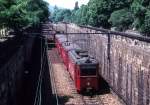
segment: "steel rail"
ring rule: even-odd
[[[34,105],[38,105],[36,104],[41,105],[41,100],[42,102],[41,97],[41,96],[37,96],[40,94],[41,95],[41,91],[42,79],[43,68],[44,66],[43,67],[44,61],[44,57],[46,48],[44,46],[44,50],[42,54],[42,40],[40,37],[41,41],[41,65],[40,72],[38,80],[38,85],[36,89],[36,94],[35,98]],[[38,97],[39,97],[41,98],[39,99]],[[37,93],[40,92],[39,94]]]

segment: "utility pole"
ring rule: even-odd
[[[66,40],[66,45],[69,45],[69,40],[67,30],[67,22],[65,22],[65,30],[67,41]]]

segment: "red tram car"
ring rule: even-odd
[[[82,50],[79,46],[71,42],[67,42],[65,35],[56,35],[55,39],[56,45],[57,48],[67,69],[71,76],[74,81],[76,87],[78,92],[82,92],[84,91],[89,92],[94,91],[98,91],[98,72],[99,66],[98,61],[91,57],[90,56],[87,51]]]
[[[61,52],[62,47],[62,43],[66,42],[67,39],[66,38],[64,35],[59,35],[61,34],[55,36],[55,44],[57,48],[59,53],[61,54],[62,50]]]
[[[68,68],[69,58],[70,60],[68,53],[72,50],[81,50],[81,48],[77,45],[73,43],[69,42],[66,42],[62,43],[62,48],[61,53],[63,61],[66,67]]]
[[[98,71],[99,65],[98,63],[94,58],[90,57],[89,56],[87,52],[86,51],[78,50],[73,50],[69,52],[69,56],[70,60],[68,65],[68,69],[71,76],[75,83],[75,85],[77,89],[78,92],[85,91],[89,92],[90,91],[98,91]]]

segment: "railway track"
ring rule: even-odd
[[[53,48],[49,50],[47,48],[48,54],[48,59],[51,61],[49,62],[51,67],[49,68],[51,69],[50,72],[52,87],[54,91],[52,93],[56,95],[57,105],[122,105],[122,104],[118,102],[118,103],[115,101],[119,101],[112,97],[112,94],[98,95],[96,95],[92,97],[88,96],[84,96],[78,93],[75,87],[74,82],[71,78],[64,65],[60,57],[56,48]],[[46,31],[48,31],[47,28]],[[62,100],[63,98],[63,102]]]
[[[57,94],[58,96],[59,105],[122,105],[122,104],[118,102],[119,101],[115,99],[111,93],[110,93],[103,95],[96,95],[92,97],[88,96],[84,96],[78,93],[75,87],[74,83],[69,74],[69,72],[68,72],[63,64],[63,63],[58,54],[57,49],[53,48],[55,49],[49,50],[49,59],[51,59],[51,62],[53,66],[53,70],[51,75],[52,75],[53,79],[52,83],[53,85],[56,90],[54,94]],[[63,97],[68,97],[67,102],[62,103],[60,99],[63,95]]]
[[[55,105],[59,105],[59,101],[57,93],[55,81],[56,81],[54,75],[52,64],[54,63],[55,59],[52,59],[52,61],[50,60],[48,60],[49,69],[50,79],[52,91],[52,94],[56,95],[54,96],[55,98],[55,102],[54,103]],[[42,32],[43,36],[47,37],[47,36],[49,33],[49,28],[47,24],[44,25],[43,23],[42,28]],[[48,58],[46,59],[49,59],[49,51],[48,47],[47,38],[46,41],[47,48],[46,49],[47,53],[48,57],[47,55]],[[57,58],[55,57],[50,57],[53,58]]]
[[[104,103],[102,100],[103,99],[99,96],[101,95],[95,95],[91,97],[92,96],[85,96],[78,93],[77,92],[75,86],[74,88],[74,83],[71,78],[69,78],[70,82],[70,84],[69,82],[72,92],[71,94],[78,99],[77,100],[77,101],[75,105],[113,105],[114,104],[110,104],[107,102],[105,102],[105,104]],[[66,104],[69,105],[73,105],[71,104]]]
[[[70,92],[73,98],[75,98],[75,100],[73,100],[70,102],[65,103],[65,105],[74,105],[72,104],[77,105],[104,105],[102,101],[101,101],[99,96],[97,95],[93,97],[88,96],[84,96],[80,94],[78,94],[74,85],[74,83],[70,76],[69,77],[69,73],[67,73],[68,77],[67,76],[65,83],[66,81],[69,85],[68,87],[70,88],[71,92]],[[49,52],[49,56],[51,56],[50,58],[53,58],[51,59],[53,64],[58,63],[62,63],[62,60],[61,62],[58,56],[57,57],[58,53],[57,51],[51,51],[51,55],[50,54]],[[54,78],[53,84],[55,84],[56,81],[58,81]],[[53,75],[55,75],[54,72]],[[58,93],[57,93],[58,95],[60,94]],[[55,50],[57,49],[52,49]],[[57,86],[56,89],[58,88]],[[57,90],[56,92],[58,92]]]
[[[79,98],[79,99],[76,105],[104,105],[99,95],[91,96],[93,97],[89,96],[85,96],[78,93],[77,92],[75,87],[74,84],[73,80],[70,78],[69,79],[70,82],[69,83],[72,91],[72,95],[77,98]]]
[[[97,97],[96,96],[94,97],[87,96],[83,96],[83,100],[85,105],[102,105],[104,104],[101,104]]]
[[[56,84],[56,80],[54,76],[54,73],[52,65],[53,63],[57,63],[54,61],[58,61],[57,60],[56,56],[54,56],[50,58],[55,58],[50,60],[52,61],[49,61],[50,71],[49,70],[50,74],[50,78],[52,87],[52,94],[54,94],[55,95],[56,105],[59,105],[59,98],[57,92],[57,91],[56,87],[57,89]],[[49,53],[49,51],[47,47],[48,55]],[[51,53],[53,53],[52,51]],[[49,57],[49,55],[47,56]]]

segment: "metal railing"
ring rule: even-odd
[[[56,101],[55,105],[59,105],[59,98],[58,98],[56,86],[54,77],[53,73],[54,75],[53,70],[52,64],[50,60],[48,60],[48,63],[50,71],[50,75],[51,79],[50,77],[51,81],[51,85],[52,84],[51,88],[52,88],[54,93],[52,94],[55,95],[55,100],[56,98],[55,103]],[[48,52],[48,44],[46,40],[47,50]],[[48,53],[47,55],[47,59],[50,59],[48,57]],[[54,43],[51,43],[52,46]]]
[[[46,46],[44,45],[42,45],[43,38],[41,37],[40,36],[41,42],[41,65],[40,72],[38,78],[38,83],[36,89],[36,93],[34,103],[34,105],[42,105],[42,86],[43,78],[43,74],[45,67],[47,58],[46,60]]]
[[[59,99],[58,101],[57,91],[55,87],[56,87],[55,83],[53,78],[52,65],[50,61],[49,59],[48,61],[48,45],[47,40],[46,38],[41,36],[42,37],[38,37],[41,39],[41,66],[39,74],[38,79],[36,90],[35,98],[34,101],[34,105],[46,105],[44,104],[45,98],[44,100],[45,96],[43,94],[43,84],[44,86],[43,82],[45,81],[43,81],[45,77],[44,74],[45,73],[47,69],[46,67],[48,66],[50,70],[49,69],[50,76],[52,80],[50,80],[52,86],[53,84],[54,86],[54,94],[53,94],[56,100],[51,100],[56,103],[55,104],[55,105],[59,105]],[[44,40],[44,44],[43,42]]]

